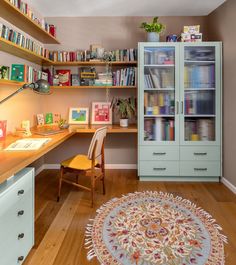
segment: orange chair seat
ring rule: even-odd
[[[92,165],[92,160],[88,159],[89,158],[85,155],[77,155],[61,162],[61,166],[65,167],[66,168],[70,168],[78,170],[87,170],[91,169]],[[99,163],[97,162],[99,161],[95,160],[95,166]]]

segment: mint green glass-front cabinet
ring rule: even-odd
[[[221,43],[217,42],[185,43],[166,43],[147,42],[143,43],[139,43],[139,90],[138,95],[139,101],[138,121],[139,161],[138,172],[140,179],[145,180],[162,177],[163,175],[167,180],[176,178],[194,180],[199,176],[199,180],[217,180],[221,174],[221,53]],[[164,166],[160,166],[160,161],[164,161]],[[206,163],[203,165],[202,160]]]

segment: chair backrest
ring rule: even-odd
[[[102,152],[102,148],[104,140],[104,139],[106,136],[107,131],[107,127],[102,127],[98,129],[97,129],[94,134],[89,147],[88,152],[88,157],[91,161],[93,153],[95,146],[96,146],[95,154],[95,158],[99,157],[100,156]]]

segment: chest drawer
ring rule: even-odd
[[[179,149],[178,147],[174,147],[152,146],[140,146],[139,152],[139,156],[140,160],[153,160],[157,161],[172,160],[179,160]]]
[[[218,146],[193,146],[195,147],[189,146],[181,146],[180,149],[180,160],[187,160],[200,161],[204,161],[208,160],[209,161],[220,160],[221,158],[221,154],[220,147]]]
[[[172,176],[179,175],[179,162],[177,161],[161,161],[163,162],[155,161],[140,161],[140,175],[145,176]]]
[[[23,170],[11,178],[7,181],[0,185],[0,265],[10,265],[21,264],[30,250],[34,243],[34,170],[28,168]],[[22,261],[17,258],[21,256]]]
[[[181,161],[180,164],[180,175],[187,176],[215,176],[217,177],[221,175],[221,168],[220,161],[206,161],[208,162],[200,161],[195,162],[189,161]]]

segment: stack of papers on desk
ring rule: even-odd
[[[26,139],[22,139],[18,140],[15,142],[11,144],[6,148],[4,149],[7,151],[19,151],[36,150],[38,149],[47,143],[52,139],[50,138],[28,138]]]

